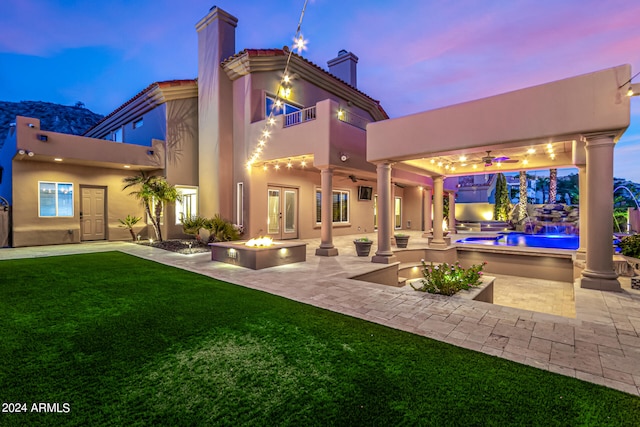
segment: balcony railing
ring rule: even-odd
[[[341,121],[345,122],[366,131],[366,125],[372,121],[353,113],[346,110],[340,110],[338,117]]]
[[[316,119],[316,106],[312,106],[295,112],[284,115],[283,127],[288,127]]]

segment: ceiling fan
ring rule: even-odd
[[[504,157],[496,157],[491,155],[491,151],[487,151],[487,155],[481,158],[482,162],[483,162],[485,167],[487,167],[492,166],[494,162],[501,163],[516,163],[520,160],[513,159],[511,159],[508,157],[502,156]]]

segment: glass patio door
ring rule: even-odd
[[[282,240],[287,239],[294,239],[298,238],[298,229],[297,225],[298,217],[298,190],[294,188],[278,187],[268,187],[268,215],[267,234],[274,239]]]

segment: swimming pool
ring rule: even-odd
[[[498,235],[499,236],[490,236],[470,237],[456,241],[456,243],[485,245],[494,246],[509,246],[532,247],[573,250],[576,250],[579,246],[579,236],[575,235],[555,234],[548,234],[538,235],[512,232]]]

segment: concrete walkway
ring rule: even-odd
[[[319,240],[307,240],[307,262],[255,271],[210,261],[210,254],[183,255],[125,242],[105,242],[28,248],[0,249],[0,260],[115,250],[312,305],[528,365],[602,385],[640,396],[640,291],[630,289],[628,278],[622,278],[623,292],[615,293],[581,289],[574,285],[575,319],[505,306],[417,292],[407,286],[396,288],[347,278],[380,267],[365,258],[357,257],[351,240],[353,236],[334,238],[340,253],[338,257],[318,257],[314,255]],[[500,276],[495,280],[503,287],[512,284],[522,286],[523,280],[535,287],[536,281],[510,276]],[[426,244],[419,233],[412,233],[410,248]]]

